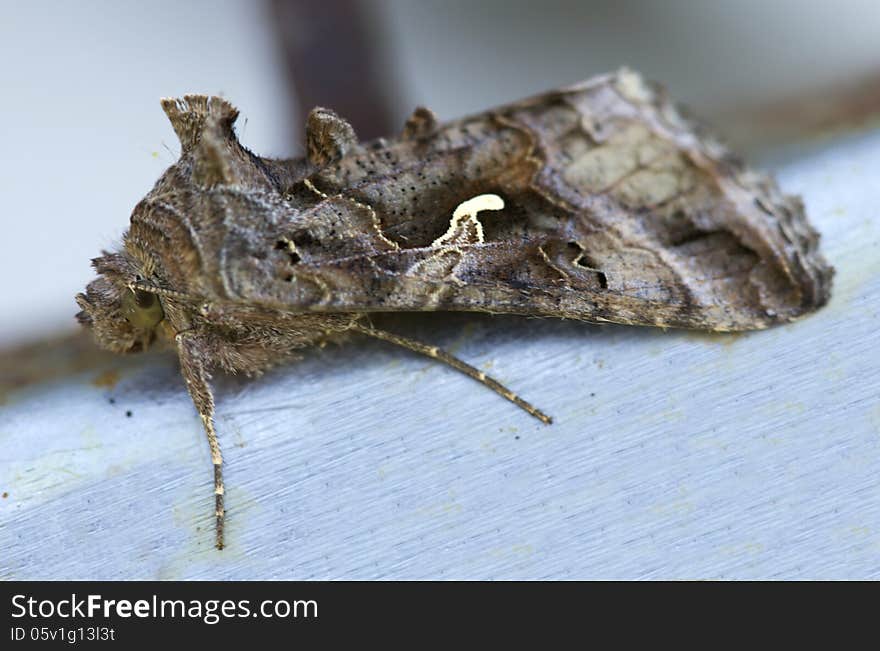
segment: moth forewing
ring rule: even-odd
[[[371,327],[368,316],[375,312],[457,310],[572,318],[590,321],[727,331],[757,329],[799,318],[828,302],[832,272],[818,251],[818,236],[807,220],[800,200],[782,194],[772,179],[742,166],[719,142],[681,116],[659,87],[645,84],[636,73],[621,71],[442,125],[428,109],[416,109],[399,138],[360,144],[350,124],[327,108],[317,108],[307,117],[305,158],[283,160],[260,158],[238,143],[233,127],[238,111],[223,99],[194,95],[162,103],[181,142],[181,156],[135,208],[122,250],[94,260],[99,275],[78,298],[81,322],[91,326],[100,345],[119,352],[133,352],[158,339],[176,347],[187,387],[204,423],[215,471],[217,546],[223,545],[224,512],[221,452],[213,421],[212,370],[256,374],[289,358],[295,350],[354,332],[388,341],[454,366],[548,424],[550,418],[480,371],[437,348]],[[156,294],[158,305],[137,292]]]

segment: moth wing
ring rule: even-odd
[[[436,128],[429,137],[357,147],[342,159],[302,180],[288,195],[297,216],[265,234],[227,238],[225,282],[233,299],[299,311],[343,312],[461,310],[542,315],[631,324],[735,330],[759,328],[798,317],[827,302],[832,271],[817,251],[818,236],[808,224],[799,200],[782,195],[773,181],[739,164],[725,148],[679,114],[660,89],[647,85],[634,73],[623,71]],[[504,208],[456,211],[463,203],[485,194],[500,198]]]

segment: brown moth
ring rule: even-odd
[[[441,125],[431,111],[419,107],[407,121],[399,138],[359,144],[351,125],[328,109],[316,108],[307,116],[305,157],[288,160],[260,158],[239,144],[232,127],[239,112],[222,98],[193,95],[161,102],[181,142],[181,156],[133,211],[122,249],[92,261],[99,275],[78,298],[80,322],[91,326],[99,344],[116,352],[138,352],[159,341],[176,348],[187,387],[205,426],[214,464],[217,548],[222,548],[224,519],[222,460],[213,420],[214,402],[209,382],[213,369],[254,375],[286,360],[297,349],[353,332],[385,340],[441,361],[469,375],[548,424],[550,418],[482,372],[435,347],[372,328],[368,315],[375,312],[455,310],[570,318],[593,322],[730,331],[759,329],[803,316],[828,302],[832,271],[817,250],[818,236],[806,219],[800,200],[781,194],[774,181],[743,166],[719,143],[680,115],[661,89],[626,70]]]

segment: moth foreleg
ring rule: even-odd
[[[215,516],[216,526],[216,547],[221,550],[225,544],[223,538],[225,513],[224,506],[224,487],[222,475],[222,455],[214,424],[214,401],[209,382],[210,376],[205,361],[201,343],[197,336],[186,332],[177,334],[176,340],[181,366],[181,371],[192,399],[201,417],[208,439],[214,471]]]
[[[552,423],[552,418],[515,394],[495,379],[447,352],[434,346],[430,346],[417,341],[384,331],[356,322],[352,327],[355,331],[408,349],[444,363],[472,378],[518,406],[547,425]]]

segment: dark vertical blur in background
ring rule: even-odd
[[[394,127],[392,103],[397,99],[396,75],[390,74],[385,61],[387,55],[370,22],[370,15],[375,14],[375,6],[356,0],[338,0],[331,2],[317,2],[306,0],[270,0],[272,25],[277,34],[284,60],[284,68],[290,81],[290,89],[302,115],[315,106],[326,106],[349,118],[361,138],[371,139],[391,133]]]
[[[880,106],[880,5],[870,0],[825,3],[800,0],[709,2],[702,0],[596,0],[576,2],[569,0],[501,0],[422,2],[395,0],[344,0],[322,4],[307,0],[272,0],[274,27],[282,45],[293,92],[301,113],[318,104],[336,105],[369,138],[392,132],[416,102],[427,103],[444,118],[471,112],[627,65],[667,85],[675,96],[724,129],[734,144],[758,149],[796,138],[841,119],[857,119]]]
[[[191,2],[90,0],[74,3],[41,0],[6,4],[0,31],[0,81],[5,91],[0,188],[4,201],[4,234],[0,244],[0,274],[6,314],[0,322],[0,346],[74,328],[74,294],[92,277],[88,259],[117,243],[133,206],[177,155],[178,145],[158,103],[159,97],[194,92],[223,94],[242,109],[238,130],[244,143],[262,155],[299,155],[304,113],[316,103],[332,107],[351,120],[362,138],[396,133],[413,107],[424,103],[446,120],[627,65],[668,86],[672,93],[752,156],[785,142],[802,142],[818,132],[863,122],[880,109],[880,4],[874,0],[813,1],[599,0],[580,1],[470,0],[423,1],[403,0],[196,0]]]

